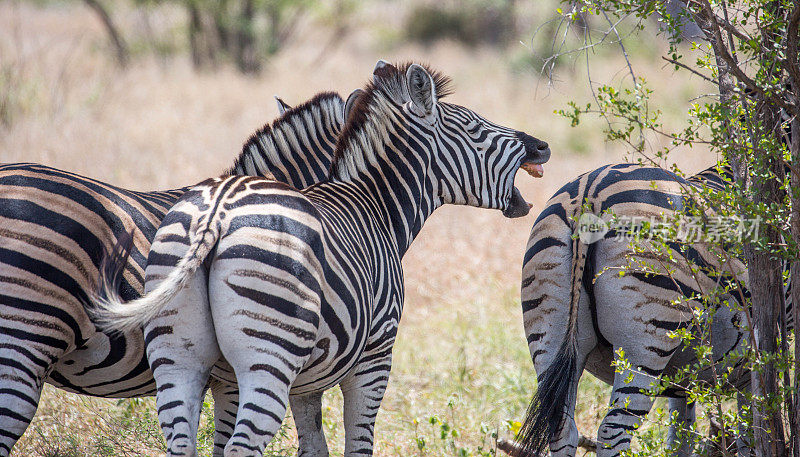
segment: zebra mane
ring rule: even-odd
[[[304,142],[297,136],[313,134],[320,128],[337,129],[343,122],[344,101],[339,94],[332,92],[321,92],[306,102],[288,110],[269,124],[256,131],[243,145],[242,151],[232,166],[223,175],[237,174],[272,177],[297,187],[300,183],[288,182],[287,170],[294,163],[302,163],[304,158],[321,163],[323,170],[328,170],[332,157],[323,151],[304,148]]]
[[[336,149],[331,164],[330,176],[334,176],[340,169],[341,162],[347,160],[347,153],[353,145],[360,149],[368,148],[367,134],[365,127],[370,119],[376,120],[383,117],[380,113],[385,113],[387,105],[397,105],[393,100],[409,99],[406,77],[407,70],[415,62],[405,62],[398,64],[387,65],[376,71],[375,77],[364,87],[363,92],[356,100],[349,113],[337,142]],[[452,81],[449,77],[425,64],[416,64],[423,67],[433,79],[437,100],[452,94]]]

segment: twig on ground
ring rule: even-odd
[[[513,441],[500,438],[497,439],[497,449],[509,455],[514,455],[516,456],[521,455],[522,449],[520,445]],[[582,448],[589,452],[596,452],[597,448],[597,444],[595,441],[580,434],[579,436],[578,447]]]

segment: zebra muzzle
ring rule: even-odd
[[[523,132],[518,132],[517,136],[523,144],[525,149],[525,154],[520,167],[533,177],[538,178],[542,177],[544,173],[543,164],[549,161],[551,153],[548,143],[538,139]]]

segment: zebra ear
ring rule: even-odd
[[[276,101],[278,108],[279,115],[283,115],[287,111],[291,109],[291,106],[284,102],[281,98],[276,95],[274,97]]]
[[[414,64],[408,68],[406,76],[410,97],[416,109],[426,115],[431,113],[436,99],[435,87],[432,79],[428,72],[421,66]]]
[[[385,77],[397,70],[394,66],[386,61],[381,59],[377,62],[373,71],[373,80],[377,83],[379,78]]]
[[[364,91],[360,89],[355,89],[348,97],[345,103],[344,108],[344,121],[346,122],[358,98]]]

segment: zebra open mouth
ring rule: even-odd
[[[527,154],[520,165],[520,169],[522,169],[534,178],[541,178],[545,172],[542,164],[548,161],[550,156],[550,150],[546,143],[539,141],[539,146],[533,154]],[[532,205],[525,200],[518,188],[514,186],[507,206],[503,213],[504,217],[512,218],[523,217],[529,213]]]
[[[544,173],[543,164],[549,160],[551,153],[550,149],[547,143],[522,132],[518,132],[517,137],[523,144],[525,148],[525,155],[522,160],[519,168],[524,170],[530,175],[535,178],[541,178]],[[514,185],[507,207],[503,212],[504,216],[511,218],[521,217],[527,215],[532,207],[523,197],[519,189]]]

